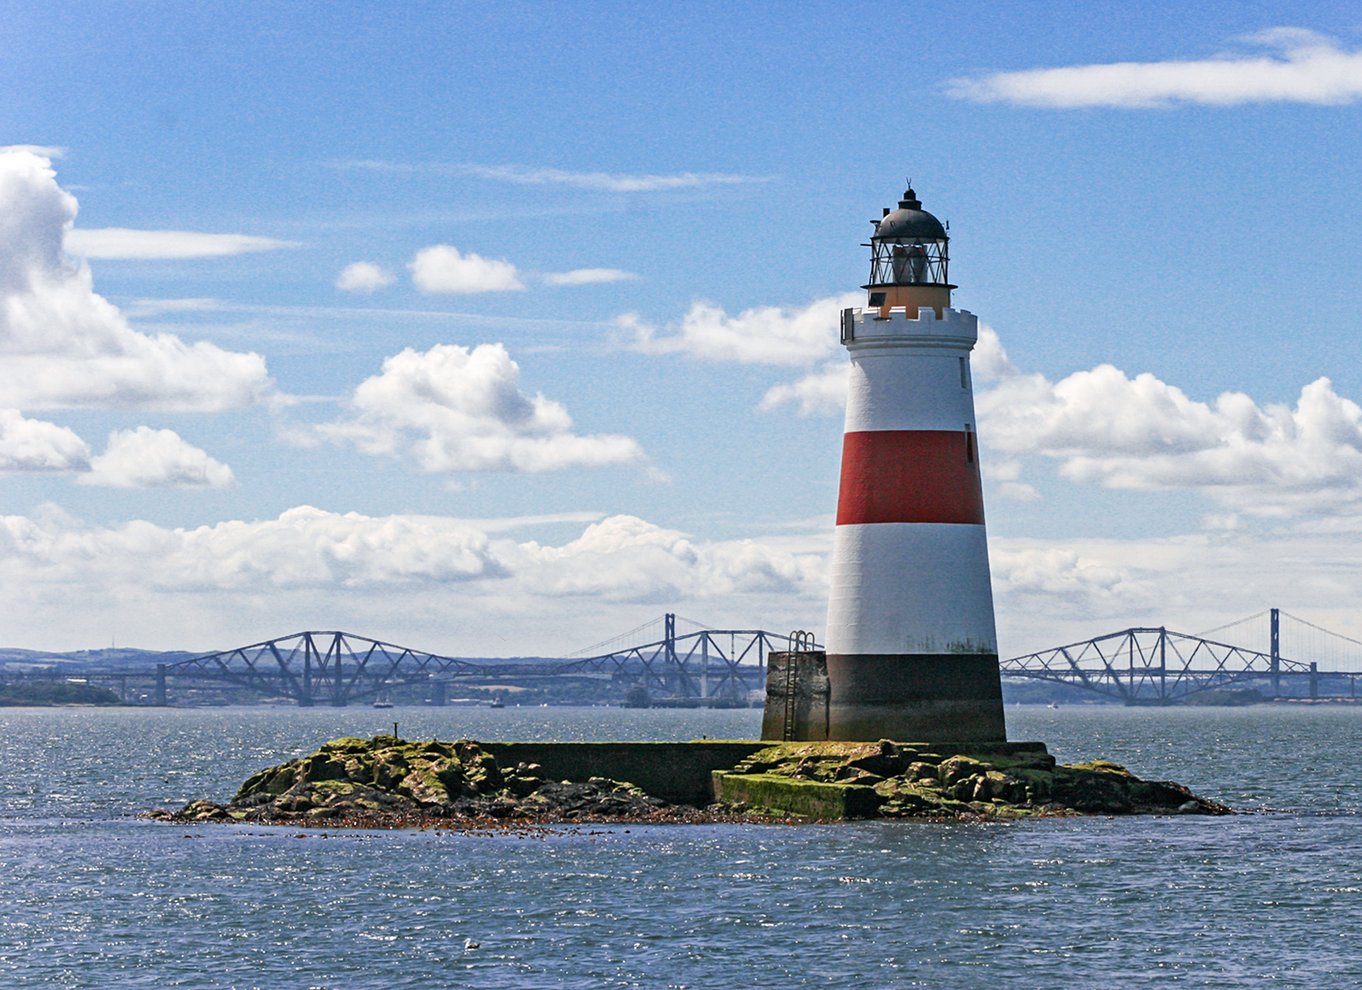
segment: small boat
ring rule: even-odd
[[[489,702],[488,708],[500,709],[505,707],[504,702],[499,698],[495,698]]]
[[[377,709],[386,709],[394,707],[393,703],[389,698],[387,690],[383,689],[378,695],[376,699],[373,703],[373,707]]]

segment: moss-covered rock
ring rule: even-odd
[[[1039,815],[1228,813],[1228,807],[1197,797],[1181,785],[1141,780],[1121,766],[1104,760],[1062,767],[1038,744],[999,744],[994,752],[982,745],[974,752],[937,752],[944,748],[882,742],[874,744],[825,742],[815,743],[779,743],[754,753],[731,770],[714,773],[716,799],[732,808],[760,809],[769,814],[824,818],[865,816],[938,819],[1015,818]],[[856,791],[868,789],[876,796],[871,804],[856,794],[855,812],[848,811]]]
[[[1172,783],[1141,780],[1125,768],[1103,760],[1060,767],[1041,744],[1011,743],[960,745],[882,742],[798,742],[743,745],[729,768],[712,772],[713,817],[728,814],[824,819],[864,818],[1005,819],[1037,815],[1181,813],[1220,814],[1230,810]],[[201,801],[154,816],[171,820],[400,825],[450,820],[588,821],[618,819],[656,820],[669,805],[622,778],[619,768],[646,766],[639,747],[660,747],[657,743],[601,745],[598,757],[585,761],[592,770],[570,781],[552,781],[537,763],[513,760],[517,744],[495,744],[508,763],[504,768],[487,749],[472,740],[410,742],[384,734],[370,739],[346,738],[330,741],[313,753],[251,775],[227,806]]]
[[[330,741],[311,754],[259,772],[247,779],[227,807],[199,800],[178,811],[153,816],[181,821],[229,821],[372,824],[413,822],[449,818],[504,818],[578,820],[652,815],[665,804],[631,784],[599,777],[578,783],[546,783],[537,765],[522,763],[504,772],[492,755],[470,740],[407,742],[387,734],[368,739],[346,738]]]
[[[727,774],[720,771],[715,773],[715,790],[720,802],[732,806],[740,806],[747,812],[775,817],[799,817],[826,820],[874,817],[883,799],[874,788],[860,784],[830,783],[775,774]]]

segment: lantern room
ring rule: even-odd
[[[868,307],[880,310],[880,316],[887,316],[890,309],[903,308],[912,319],[920,307],[931,307],[940,318],[944,309],[950,307],[950,290],[955,287],[948,282],[948,235],[946,226],[932,214],[925,211],[910,185],[894,211],[886,208],[882,217],[873,221],[875,229],[868,246],[872,252],[869,282],[863,287],[869,292]]]

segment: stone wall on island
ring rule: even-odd
[[[583,782],[598,777],[630,782],[650,794],[672,803],[702,806],[713,802],[712,773],[717,770],[729,770],[767,745],[753,741],[728,741],[698,740],[687,742],[480,742],[480,746],[504,766],[514,766],[522,763],[540,766],[539,774],[547,779]]]

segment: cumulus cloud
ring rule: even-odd
[[[607,601],[663,603],[698,594],[712,595],[759,592],[795,594],[805,585],[822,587],[822,563],[819,557],[779,551],[750,541],[710,543],[696,540],[681,532],[663,528],[633,516],[613,516],[588,526],[580,537],[560,546],[543,546],[533,542],[517,545],[511,555],[527,586],[539,595],[600,597]]]
[[[49,569],[45,581],[90,584],[101,580],[150,591],[212,592],[259,588],[278,590],[305,587],[373,587],[417,581],[446,582],[499,576],[504,572],[491,551],[487,535],[464,522],[416,516],[368,517],[354,513],[337,514],[302,505],[264,521],[230,521],[194,528],[167,528],[145,520],[112,527],[90,526],[56,511],[30,517],[0,516],[0,571],[12,578],[27,566]]]
[[[479,521],[416,515],[373,517],[301,506],[264,521],[227,521],[194,528],[171,528],[140,520],[114,526],[89,525],[51,507],[27,516],[0,516],[0,592],[11,607],[10,618],[48,614],[77,597],[83,604],[74,624],[106,629],[109,621],[139,622],[145,636],[168,647],[229,646],[344,619],[343,627],[429,649],[562,653],[597,639],[615,623],[637,625],[627,606],[641,606],[654,615],[690,602],[693,614],[729,616],[738,628],[760,620],[776,630],[805,625],[826,606],[822,554],[782,548],[755,541],[706,541],[629,516],[601,518],[555,543],[513,539],[505,532],[518,527],[516,520]],[[31,630],[50,649],[57,645],[36,618],[22,630],[10,623],[11,636]],[[570,523],[576,514],[549,523]]]
[[[761,411],[772,411],[786,405],[794,405],[800,416],[818,416],[835,414],[843,410],[846,402],[850,364],[845,361],[834,361],[793,382],[779,384],[769,388],[758,405]]]
[[[544,275],[544,282],[551,286],[569,286],[589,284],[610,283],[638,279],[637,274],[623,270],[612,268],[585,268],[556,273],[548,273]]]
[[[132,581],[132,586],[158,590],[229,591],[255,587],[283,589],[297,587],[380,588],[405,584],[497,581],[499,589],[537,598],[599,596],[617,602],[653,602],[677,595],[796,591],[807,586],[822,591],[820,556],[776,549],[751,541],[708,542],[629,516],[605,516],[562,545],[497,537],[513,520],[464,520],[422,515],[366,516],[356,512],[329,512],[303,505],[260,522],[226,522],[194,528],[171,528],[144,521],[113,527],[94,527],[56,511],[45,516],[0,516],[0,557],[9,563],[55,568],[51,576],[72,577],[80,566],[91,566],[91,577]]]
[[[575,467],[593,467],[639,461],[644,454],[635,439],[616,435],[577,435],[565,407],[540,395],[529,396],[520,390],[520,369],[501,344],[486,344],[470,349],[455,345],[437,345],[422,353],[409,348],[384,360],[381,373],[361,383],[348,400],[349,415],[343,420],[316,428],[322,438],[351,444],[370,455],[409,455],[427,472],[474,471],[540,472]]]
[[[994,483],[997,493],[1009,501],[1026,502],[1040,500],[1040,493],[1031,485],[1021,480],[1022,464],[1017,460],[995,460],[982,463],[982,473],[984,478]]]
[[[994,540],[989,554],[995,595],[1019,606],[1044,600],[1045,613],[1087,617],[1122,610],[1132,613],[1151,604],[1151,586],[1141,579],[1141,569],[1128,564],[1114,563],[1099,552],[1062,545],[1039,545],[1026,541]]]
[[[347,265],[339,274],[335,283],[336,288],[342,291],[357,293],[370,293],[394,283],[394,276],[377,265],[369,262],[360,261]]]
[[[331,163],[333,167],[396,174],[432,174],[463,175],[524,185],[554,185],[622,193],[642,193],[713,186],[736,185],[771,182],[775,177],[722,173],[688,172],[653,174],[612,173],[601,171],[575,171],[518,165],[491,165],[471,163],[405,163],[374,160],[356,160]]]
[[[1007,354],[996,331],[991,326],[980,324],[977,342],[970,356],[970,370],[973,378],[985,383],[995,382],[1018,373]]]
[[[1179,389],[1145,372],[1132,378],[1108,364],[1052,382],[1040,375],[1013,375],[978,397],[981,436],[991,448],[1015,454],[1038,453],[1060,461],[1060,474],[1071,480],[1130,490],[1199,490],[1218,503],[1250,516],[1285,517],[1362,506],[1362,407],[1336,393],[1326,377],[1304,386],[1294,407],[1278,404],[1262,406],[1243,393],[1226,392],[1210,403],[1191,399]]]
[[[441,244],[427,247],[417,252],[408,266],[414,283],[420,291],[432,294],[469,294],[521,290],[525,288],[515,265],[506,260],[485,258],[475,253],[463,253],[454,246]]]
[[[126,488],[227,488],[236,482],[230,469],[169,430],[144,427],[111,433],[105,452],[92,458],[87,444],[72,430],[50,422],[25,418],[18,410],[0,409],[0,471],[27,472],[78,472],[81,484]]]
[[[782,365],[805,365],[829,356],[839,345],[840,310],[863,302],[863,293],[855,292],[816,300],[802,307],[765,306],[752,308],[731,316],[721,307],[705,302],[695,302],[678,325],[661,328],[645,323],[635,314],[624,314],[616,323],[631,336],[630,346],[642,352],[660,354],[682,354],[703,360]]]
[[[61,471],[84,470],[88,468],[90,452],[83,440],[71,430],[49,422],[25,418],[17,409],[0,409],[0,471]]]
[[[172,430],[140,426],[135,429],[110,433],[106,450],[90,462],[90,471],[79,478],[82,484],[121,488],[219,489],[234,486],[235,479],[230,468],[184,440]]]
[[[106,260],[181,260],[229,256],[295,247],[299,243],[260,236],[230,233],[212,233],[170,230],[147,230],[123,228],[70,229],[65,236],[65,248],[72,253],[89,259]]]
[[[996,73],[952,80],[946,88],[949,95],[977,102],[1063,109],[1089,107],[1158,108],[1189,104],[1224,106],[1258,103],[1350,104],[1362,99],[1362,49],[1346,49],[1337,40],[1303,28],[1278,27],[1241,39],[1259,51],[1188,60],[1091,64]]]
[[[988,430],[988,445],[1009,452],[1041,452],[1063,457],[1103,452],[1111,456],[1193,452],[1214,445],[1221,425],[1214,410],[1146,372],[1132,379],[1112,365],[1104,364],[1053,383],[1040,374],[1010,376],[993,389],[982,392],[978,401],[981,418]]]
[[[118,309],[93,291],[91,272],[83,260],[72,260],[62,252],[63,236],[75,220],[77,201],[57,185],[49,160],[27,152],[0,153],[0,394],[8,404],[25,409],[123,407],[207,411],[246,406],[263,400],[273,391],[262,356],[226,351],[206,342],[188,343],[170,334],[146,335],[132,329]]]
[[[0,154],[11,153],[27,153],[48,159],[59,159],[65,156],[66,149],[59,146],[53,146],[26,144],[16,144],[0,146]]]

